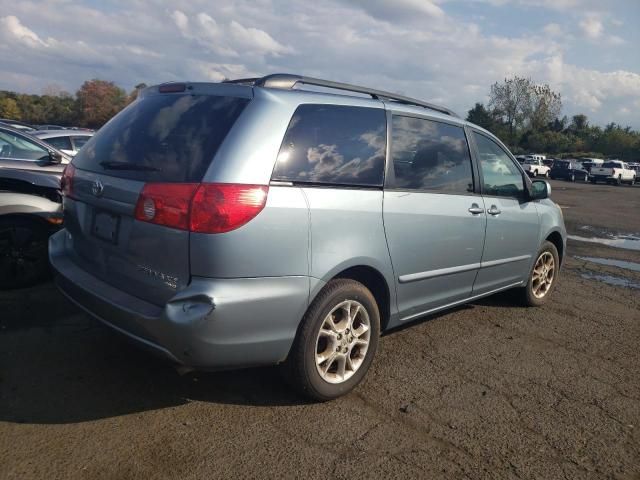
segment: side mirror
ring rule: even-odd
[[[551,187],[548,181],[542,180],[534,180],[531,185],[530,196],[531,200],[539,200],[544,199],[550,197],[551,193]]]
[[[52,164],[58,164],[62,163],[63,158],[61,154],[58,152],[51,150],[48,152],[49,156],[49,162]]]

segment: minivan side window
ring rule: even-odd
[[[283,141],[272,176],[272,180],[316,184],[328,184],[379,187],[383,184],[386,143],[386,115],[383,109],[361,107],[330,105],[305,104],[298,107],[291,120]]]
[[[508,155],[497,143],[485,136],[474,131],[473,134],[477,148],[480,166],[483,178],[483,193],[487,195],[509,197],[521,197],[524,193],[524,180],[521,172]]]
[[[406,190],[421,190],[452,194],[464,194],[473,192],[473,180],[471,159],[465,134],[462,127],[436,121],[406,116],[394,116],[392,122],[391,157],[393,162],[394,179],[386,186]]]

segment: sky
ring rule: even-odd
[[[547,83],[562,95],[564,116],[585,113],[593,124],[605,125],[611,121],[640,129],[640,0],[225,0],[175,0],[168,2],[153,0],[0,0],[0,89],[39,94],[50,84],[74,93],[85,79],[97,78],[113,81],[128,91],[141,82],[152,84],[175,80],[208,81],[287,72],[358,84],[400,93],[447,106],[463,116],[477,102],[487,102],[491,84],[513,75],[530,77],[535,83]]]

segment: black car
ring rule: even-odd
[[[49,272],[48,255],[48,237],[62,226],[62,200],[59,176],[48,173],[6,168],[0,168],[0,289],[19,288],[30,286],[46,278]]]
[[[574,159],[566,159],[562,160],[555,160],[549,173],[551,179],[562,179],[573,182],[578,181],[582,181],[587,182],[589,179],[589,174],[583,167],[581,163]]]
[[[44,141],[29,134],[13,128],[0,124],[0,169],[5,168],[28,170],[45,173],[51,173],[60,176],[64,168],[72,158]]]

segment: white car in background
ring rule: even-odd
[[[628,164],[619,160],[612,160],[603,163],[601,167],[592,167],[590,176],[591,182],[595,184],[599,181],[620,185],[623,183],[628,183],[632,185],[636,182],[636,172],[634,169],[630,168]]]
[[[550,167],[544,164],[543,161],[546,158],[541,158],[544,156],[536,155],[534,156],[528,156],[526,157],[522,166],[524,170],[530,177],[534,177],[541,176],[549,177]]]
[[[75,156],[82,146],[93,136],[94,132],[82,130],[65,129],[63,130],[45,130],[32,132],[32,134],[61,151],[71,156]]]

